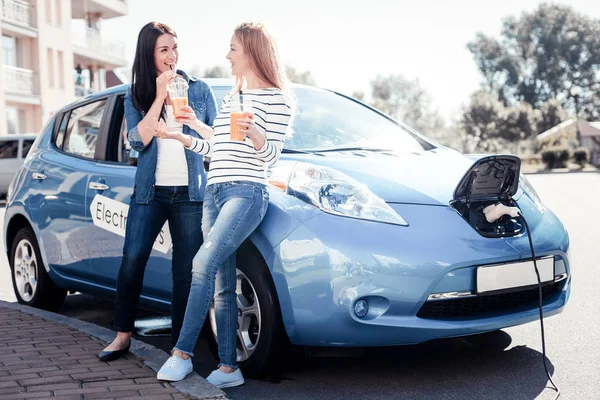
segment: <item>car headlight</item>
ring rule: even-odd
[[[341,172],[331,168],[299,162],[294,167],[286,184],[280,173],[272,175],[271,183],[275,186],[300,199],[319,208],[325,212],[336,215],[404,226],[408,226],[407,222],[384,201],[362,184]]]
[[[526,175],[520,174],[519,186],[523,191],[532,201],[535,205],[538,210],[543,213],[545,211],[545,207],[542,202],[539,196],[530,182],[525,176]]]

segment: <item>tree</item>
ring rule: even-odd
[[[224,67],[220,65],[216,65],[212,67],[206,68],[203,71],[200,66],[194,65],[189,71],[188,70],[189,74],[197,77],[208,78],[230,78],[231,76],[230,72]]]
[[[462,119],[461,124],[466,134],[470,137],[473,144],[471,151],[475,150],[487,152],[497,152],[509,149],[516,154],[520,151],[519,143],[525,141],[527,148],[532,149],[532,142],[537,132],[538,126],[542,120],[541,112],[534,109],[529,103],[523,102],[506,107],[495,95],[482,90],[477,92],[472,95],[470,104],[465,108]]]
[[[362,91],[354,91],[351,93],[351,97],[353,98],[364,102],[365,100],[365,93]]]
[[[575,12],[570,6],[544,3],[531,13],[523,13],[520,18],[510,17],[504,19],[502,32],[500,41],[480,33],[468,45],[484,78],[483,88],[497,94],[497,98],[507,106],[526,101],[535,108],[539,108],[550,100],[557,98],[563,108],[583,118],[598,118],[600,114],[600,21]]]
[[[378,75],[371,83],[371,100],[370,105],[408,125],[420,132],[434,139],[438,140],[444,136],[445,124],[438,112],[432,108],[432,101],[431,97],[421,85],[419,80],[409,80],[400,75],[392,75],[386,76]]]
[[[215,65],[214,67],[208,68],[204,70],[204,77],[207,78],[230,78],[231,76],[230,72],[225,68],[220,65]]]
[[[191,68],[186,71],[190,76],[201,77],[203,74],[201,69],[199,65],[193,65]]]
[[[313,74],[309,71],[300,72],[291,66],[287,65],[286,68],[286,74],[290,82],[308,85],[313,86],[317,86],[316,81],[312,75]]]
[[[541,117],[538,123],[536,128],[537,134],[542,133],[554,127],[569,118],[568,114],[563,108],[558,100],[552,99],[542,105],[539,109],[541,113]]]

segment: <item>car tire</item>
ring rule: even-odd
[[[21,304],[50,311],[56,311],[61,307],[66,297],[67,291],[56,286],[49,276],[44,266],[38,244],[33,230],[29,227],[24,227],[18,231],[12,243],[10,255],[11,277],[12,275],[13,288],[18,301]]]
[[[283,325],[278,297],[268,268],[256,251],[247,251],[243,248],[241,254],[238,258],[237,269],[237,281],[238,307],[240,299],[250,300],[250,304],[257,304],[251,302],[258,300],[259,316],[248,326],[242,322],[242,331],[238,323],[238,336],[237,340],[238,364],[245,376],[250,378],[262,376],[277,369],[285,364],[287,359],[291,359],[296,349],[291,344]],[[214,317],[214,309],[211,304],[207,322],[205,326],[210,349],[217,361],[219,360],[216,336],[216,325]],[[241,337],[253,344],[251,353],[249,357],[240,357],[241,347]],[[258,319],[259,325],[255,325]],[[257,342],[252,343],[253,338]]]

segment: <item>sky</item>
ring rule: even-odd
[[[503,17],[534,10],[543,1],[537,0],[453,0],[449,1],[431,0],[305,0],[301,2],[285,0],[160,0],[128,0],[129,12],[127,16],[104,20],[101,28],[106,39],[124,41],[127,61],[132,64],[138,33],[143,25],[154,20],[168,24],[177,32],[180,52],[179,68],[187,70],[197,65],[200,70],[217,65],[229,68],[229,63],[225,58],[233,30],[240,23],[246,21],[262,21],[275,38],[283,61],[301,72],[310,70],[318,86],[348,94],[358,90],[369,94],[370,83],[377,75],[400,74],[409,79],[418,79],[431,96],[434,105],[446,119],[453,119],[460,111],[461,105],[467,103],[471,94],[479,88],[481,77],[471,54],[465,46],[480,32],[499,37]],[[556,3],[572,6],[578,12],[600,19],[600,0],[563,0]]]

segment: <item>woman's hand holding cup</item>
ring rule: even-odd
[[[156,98],[161,101],[165,100],[168,94],[168,88],[169,84],[173,81],[176,75],[175,71],[165,71],[156,78]]]
[[[244,117],[238,117],[236,121],[239,130],[245,134],[245,136],[253,140],[262,135],[257,129],[254,121],[254,117],[252,114],[248,114]]]
[[[201,124],[197,118],[192,108],[188,106],[183,106],[185,107],[181,107],[180,112],[175,118],[176,122],[187,125],[193,129]]]

